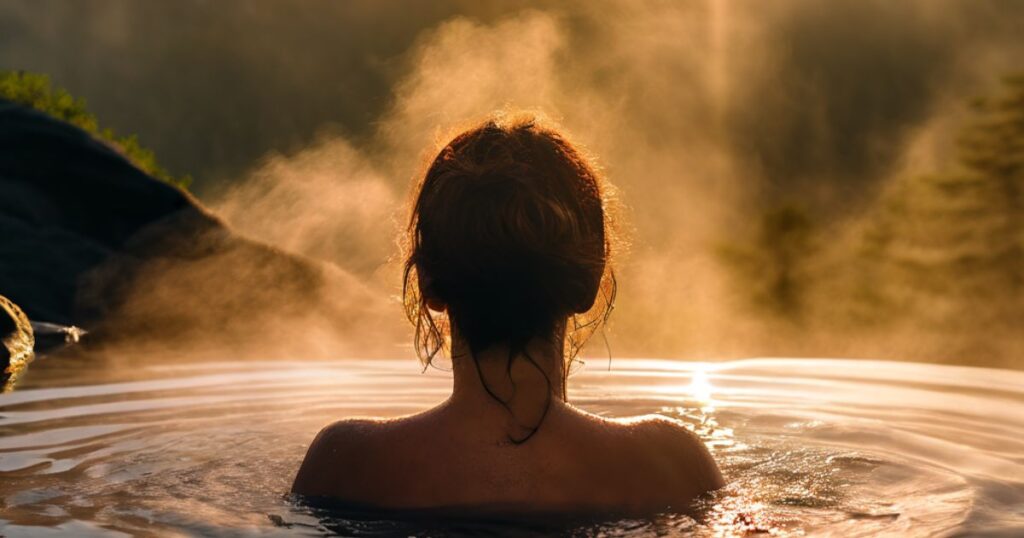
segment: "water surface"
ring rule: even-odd
[[[290,482],[310,440],[324,424],[347,416],[396,416],[422,410],[442,400],[450,389],[450,374],[433,369],[421,374],[415,361],[285,361],[139,365],[129,368],[69,368],[41,359],[14,393],[0,395],[0,536],[93,535],[196,535],[255,536],[344,534],[370,536],[449,535],[508,535],[639,536],[874,535],[925,536],[1024,535],[1024,372],[877,361],[763,359],[714,364],[643,360],[592,361],[570,379],[570,399],[585,409],[611,417],[658,413],[682,419],[702,436],[721,464],[730,486],[702,503],[695,519],[677,514],[644,520],[590,520],[384,521],[368,515],[307,506],[287,497]]]

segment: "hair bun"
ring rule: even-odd
[[[556,131],[539,126],[533,118],[506,123],[491,121],[456,137],[440,151],[422,180],[410,222],[410,251],[406,266],[406,307],[410,318],[417,326],[417,351],[427,360],[437,352],[444,338],[426,306],[428,298],[445,304],[451,324],[474,352],[503,342],[515,349],[536,337],[551,337],[568,317],[590,309],[608,272],[607,224],[602,199],[601,179],[578,151]],[[425,336],[419,332],[425,328],[435,332]],[[422,280],[424,290],[416,288]]]

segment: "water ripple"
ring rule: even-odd
[[[610,372],[603,366],[586,368],[571,380],[571,397],[578,406],[612,417],[658,412],[680,418],[696,432],[716,455],[730,483],[726,489],[703,501],[698,519],[668,515],[657,520],[575,523],[558,531],[573,536],[816,534],[843,536],[1024,533],[1024,372],[869,361],[762,359],[713,364],[649,360],[616,360]],[[399,522],[364,521],[291,504],[284,495],[308,442],[321,425],[348,415],[391,416],[421,410],[443,399],[450,389],[450,374],[432,370],[421,374],[413,361],[352,361],[326,362],[280,361],[142,366],[130,373],[44,368],[25,377],[21,390],[0,397],[0,534],[151,535],[315,535],[343,531],[361,536],[424,534]],[[500,535],[509,528],[491,523],[484,528],[438,526],[426,534],[442,535],[469,532]],[[538,523],[533,527],[516,527],[506,535],[551,534],[553,527]]]

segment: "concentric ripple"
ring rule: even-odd
[[[405,522],[385,521],[296,504],[285,495],[309,441],[322,425],[346,416],[395,416],[421,410],[443,399],[451,388],[449,374],[437,370],[420,373],[414,361],[244,362],[138,366],[127,380],[123,370],[106,372],[48,364],[26,375],[20,390],[0,396],[0,535],[317,535],[335,533],[374,536],[475,534],[482,535],[664,536],[823,535],[847,536],[1024,535],[1024,372],[877,361],[760,359],[713,364],[644,360],[597,361],[570,379],[572,402],[608,417],[660,413],[681,418],[699,434],[717,456],[730,485],[703,502],[696,519],[675,514],[643,521],[557,521]]]

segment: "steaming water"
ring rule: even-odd
[[[304,506],[284,495],[307,445],[319,427],[338,418],[357,415],[390,416],[421,410],[444,398],[451,382],[444,371],[419,372],[413,361],[255,362],[74,369],[43,359],[30,372],[18,391],[0,396],[0,536],[29,535],[316,535],[335,532],[351,535],[542,534],[563,533],[577,536],[797,534],[868,535],[1024,535],[1024,372],[888,362],[813,360],[751,360],[712,365],[668,361],[616,360],[609,372],[602,361],[592,361],[571,380],[573,402],[591,411],[612,416],[660,413],[680,418],[700,433],[717,457],[731,485],[703,503],[695,519],[679,515],[627,521],[376,521],[367,515]]]

